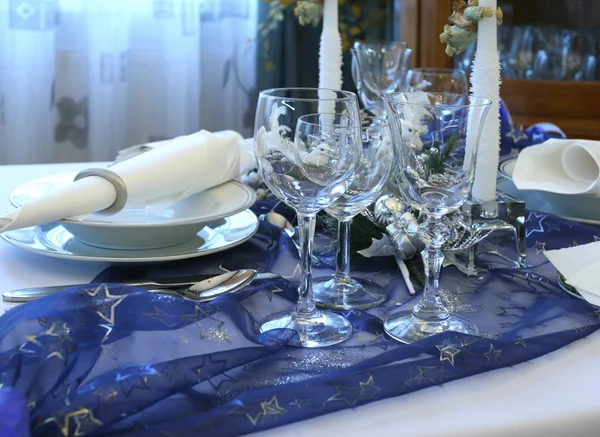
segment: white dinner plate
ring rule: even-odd
[[[519,190],[513,182],[512,177],[517,158],[513,157],[501,162],[499,167],[499,171],[503,178],[498,181],[497,188],[513,196],[524,200],[527,208],[545,213],[559,216],[567,219],[595,225],[600,225],[600,197],[592,195],[568,195],[535,190]]]
[[[78,239],[90,245],[103,248],[128,250],[135,249],[155,249],[180,244],[192,238],[201,230],[205,223],[233,215],[249,208],[255,202],[255,192],[249,187],[238,182],[231,181],[183,199],[156,212],[148,212],[144,206],[130,206],[113,215],[91,214],[60,220],[59,223]],[[46,194],[54,189],[72,182],[76,173],[63,173],[30,181],[14,189],[9,197],[10,202],[17,207]]]
[[[115,250],[96,247],[85,244],[78,240],[62,226],[56,223],[6,232],[0,235],[6,241],[15,246],[40,255],[72,260],[98,262],[123,263],[146,263],[170,261],[203,256],[229,249],[243,243],[252,237],[258,229],[258,220],[253,212],[247,210],[231,216],[209,222],[191,239],[181,244],[163,248],[147,250]]]

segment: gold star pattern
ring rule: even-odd
[[[43,359],[59,358],[64,361],[65,357],[63,353],[73,349],[72,338],[68,335],[69,331],[65,323],[60,324],[56,323],[52,323],[44,332],[37,334],[25,336],[27,342],[19,347],[19,352],[30,354],[35,354],[48,353]],[[8,361],[10,361],[11,356]]]
[[[219,343],[224,342],[231,343],[231,339],[227,330],[222,328],[226,323],[225,321],[212,318],[207,318],[201,322],[197,322],[198,332],[201,339],[215,340]]]
[[[153,307],[153,312],[149,313],[143,313],[143,315],[151,318],[161,323],[167,327],[172,328],[178,325],[182,322],[182,318],[180,315],[176,315],[170,314],[164,311],[156,306]]]
[[[118,392],[111,388],[104,390],[100,388],[98,388],[92,393],[95,395],[101,398],[103,402],[107,402],[109,399],[118,395]]]
[[[116,307],[127,297],[124,295],[111,295],[109,286],[106,284],[99,284],[94,290],[84,289],[82,291],[93,298],[94,307],[98,309],[94,312],[109,324],[114,325],[115,323],[115,313]]]
[[[97,427],[103,424],[101,421],[95,418],[92,411],[86,408],[80,408],[80,409],[66,414],[62,419],[62,424],[57,417],[52,417],[44,421],[43,423],[55,422],[61,433],[64,437],[68,437],[70,434],[71,425],[75,423],[76,427],[73,435],[78,437],[85,435]]]
[[[310,399],[301,399],[295,398],[294,401],[289,403],[290,406],[292,406],[296,407],[301,410],[308,407],[312,405]]]
[[[260,400],[258,404],[254,403],[246,406],[246,410],[239,407],[229,412],[230,415],[243,415],[248,419],[253,426],[256,426],[263,417],[270,416],[277,416],[285,414],[288,411],[280,406],[277,396],[271,397],[273,398]],[[260,410],[254,411],[250,410],[260,407]]]
[[[300,264],[297,264],[293,271],[291,275],[287,276],[283,276],[282,274],[282,278],[287,279],[292,279],[300,275],[301,273],[301,269]]]
[[[429,381],[435,383],[437,382],[434,376],[436,376],[439,366],[417,366],[416,372],[414,369],[410,369],[410,373],[411,377],[407,382],[416,381],[416,382]]]
[[[333,385],[337,392],[334,395],[327,399],[328,402],[340,401],[345,402],[348,406],[353,407],[357,405],[361,400],[373,398],[374,394],[380,391],[381,389],[375,385],[372,374],[365,382],[359,382],[358,387],[346,387],[337,385]]]
[[[448,345],[436,345],[436,347],[440,352],[440,363],[446,360],[449,361],[452,366],[454,366],[454,361],[457,354],[461,352],[461,350],[456,348],[452,344]]]
[[[547,232],[550,232],[554,230],[560,232],[561,229],[559,224],[555,222],[550,222],[546,224],[548,224],[548,227]]]
[[[493,343],[490,343],[490,347],[488,352],[482,354],[485,356],[488,363],[491,361],[501,360],[502,358],[501,354],[502,350],[498,350],[494,347]]]
[[[261,406],[263,410],[264,416],[271,415],[279,415],[283,414],[287,411],[280,406],[278,400],[277,396],[273,396],[269,401],[265,401],[261,402]]]
[[[109,354],[109,349],[114,345],[112,344],[107,344],[108,339],[112,331],[113,327],[110,325],[104,324],[99,325],[99,326],[107,330],[103,338],[100,343],[101,348],[102,352],[101,353],[100,358],[105,358],[110,355]],[[115,361],[118,357],[112,356],[111,356]]]

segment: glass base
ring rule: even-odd
[[[473,234],[485,235],[484,239],[469,247],[459,250],[445,251],[445,265],[453,264],[466,275],[476,275],[479,271],[492,268],[521,268],[527,266],[525,220],[525,202],[498,190],[496,201],[483,203],[473,200],[469,200],[464,203],[462,211],[465,223],[470,227]]]
[[[411,310],[392,314],[385,319],[383,324],[385,332],[393,338],[403,343],[412,343],[442,332],[451,331],[473,335],[477,335],[479,329],[471,322],[453,315],[442,321],[427,321],[415,317]]]
[[[295,312],[280,312],[272,314],[263,319],[260,324],[260,330],[262,333],[276,329],[289,329],[299,333],[288,344],[289,346],[310,348],[330,346],[340,343],[348,339],[353,332],[353,328],[350,322],[344,317],[335,313],[318,311],[305,315]]]
[[[329,278],[321,278],[313,281],[313,286],[314,300],[317,306],[327,308],[339,310],[359,309],[362,310],[374,307],[384,302],[388,299],[388,293],[384,288],[373,282],[362,278],[353,278],[348,282],[336,281],[335,278],[327,277]]]

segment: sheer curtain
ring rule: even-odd
[[[255,38],[258,21],[256,0],[0,0],[0,164],[111,160],[118,150],[130,145],[191,133],[202,128],[210,130],[234,129],[246,136],[251,136],[252,95],[256,76],[255,49],[251,42]]]

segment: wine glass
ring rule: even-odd
[[[366,309],[377,305],[387,300],[388,294],[385,289],[374,282],[359,278],[351,278],[350,273],[350,230],[352,219],[370,205],[380,194],[389,176],[393,160],[393,150],[389,122],[383,119],[367,116],[363,116],[361,120],[362,153],[351,184],[345,194],[325,209],[332,216],[338,220],[338,237],[336,255],[336,272],[334,276],[315,280],[313,284],[315,299],[318,306],[335,309]]]
[[[445,92],[457,94],[469,94],[469,83],[465,72],[459,69],[441,68],[417,68],[408,70],[402,91],[411,92],[417,91],[430,92]]]
[[[478,331],[474,324],[451,313],[443,304],[439,295],[439,276],[444,257],[441,248],[450,236],[450,230],[442,220],[443,216],[459,208],[470,191],[473,182],[475,157],[483,123],[491,104],[487,99],[459,94],[414,92],[416,93],[396,93],[383,96],[391,123],[393,137],[400,163],[400,169],[405,183],[403,187],[405,198],[409,199],[412,205],[426,215],[426,220],[419,226],[419,233],[425,244],[425,248],[421,253],[425,269],[426,282],[423,296],[413,309],[401,311],[385,318],[384,329],[392,337],[402,342],[410,343],[447,330],[476,335]]]
[[[408,48],[405,42],[394,42],[390,41],[374,42],[366,41],[364,42],[356,42],[351,50],[353,58],[351,70],[354,82],[363,105],[378,117],[385,116],[385,110],[380,95],[398,90],[402,85],[412,50]]]
[[[352,176],[360,155],[360,134],[358,101],[355,93],[313,88],[283,88],[262,91],[259,96],[255,124],[255,150],[259,171],[265,183],[275,196],[295,210],[298,216],[301,277],[298,304],[294,311],[279,312],[266,317],[261,323],[261,332],[282,328],[296,331],[298,335],[292,338],[290,345],[302,347],[318,347],[332,345],[346,340],[352,333],[352,326],[346,318],[338,314],[317,310],[313,299],[311,261],[316,214],[344,194],[352,180]],[[316,119],[303,120],[302,115],[319,114]]]

